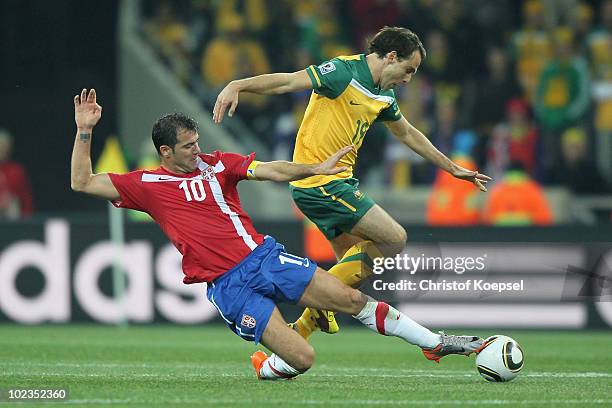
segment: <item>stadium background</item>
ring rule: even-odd
[[[517,180],[529,185],[525,193],[479,194],[461,184],[450,184],[429,165],[392,140],[383,127],[372,127],[361,152],[357,173],[365,190],[405,226],[411,243],[406,254],[496,253],[483,278],[493,280],[525,279],[529,290],[515,295],[377,293],[398,304],[427,325],[532,328],[610,328],[612,321],[610,302],[610,226],[612,166],[612,92],[612,1],[603,1],[309,1],[156,1],[58,2],[3,0],[0,29],[3,62],[0,66],[1,127],[14,136],[12,160],[23,166],[31,184],[32,211],[3,184],[0,244],[0,319],[23,323],[88,321],[201,323],[215,320],[215,312],[204,299],[202,285],[186,287],[180,283],[180,259],[156,226],[137,214],[126,213],[124,258],[129,277],[125,302],[114,302],[111,267],[115,252],[110,242],[107,204],[69,191],[69,161],[74,131],[72,97],[82,87],[95,87],[105,111],[93,138],[93,159],[101,168],[132,169],[150,166],[156,159],[149,136],[152,121],[164,112],[182,110],[199,119],[202,150],[223,149],[246,153],[255,150],[261,160],[290,159],[292,140],[308,95],[242,98],[237,117],[220,126],[212,125],[210,110],[219,89],[230,79],[267,72],[297,70],[336,55],[363,52],[366,37],[385,24],[412,27],[422,38],[429,54],[414,80],[397,94],[404,114],[444,152],[482,169],[496,179],[491,191]],[[285,185],[242,183],[242,200],[259,230],[277,236],[292,252],[308,254],[325,265],[333,263],[312,226],[294,211]],[[397,271],[384,275],[388,281],[406,278]],[[489,203],[494,194],[501,203]],[[498,319],[503,310],[510,318]]]

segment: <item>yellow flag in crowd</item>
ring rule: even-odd
[[[95,172],[98,173],[108,172],[117,173],[125,173],[129,171],[128,166],[117,137],[112,136],[107,138],[101,155],[95,167]]]

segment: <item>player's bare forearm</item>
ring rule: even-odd
[[[412,148],[420,155],[438,167],[450,173],[453,173],[456,167],[455,163],[434,146],[427,137],[415,128],[413,126],[410,135],[412,136],[411,141]]]
[[[303,164],[285,161],[277,161],[261,163],[255,168],[255,178],[258,180],[267,180],[280,182],[295,181],[315,175],[334,175],[348,170],[348,166],[343,166],[337,167],[340,160],[349,152],[355,148],[352,145],[343,147],[322,163],[310,164]]]
[[[426,159],[438,167],[452,174],[456,168],[454,162],[436,148],[425,135],[413,126],[409,124],[408,129],[398,136],[399,140],[403,142],[407,146]]]
[[[102,108],[97,102],[97,98],[95,89],[83,89],[80,94],[74,97],[75,119],[77,130],[71,160],[71,188],[76,191],[83,192],[101,198],[111,200],[117,200],[121,197],[107,174],[93,174],[91,158],[91,141],[93,129],[101,117]]]
[[[108,200],[119,200],[120,196],[107,173],[94,174],[92,170],[92,163],[90,155],[92,130],[88,129],[78,129],[76,136],[71,159],[71,186],[72,190],[85,193],[100,198]]]
[[[240,93],[247,92],[261,94],[280,94],[298,91],[308,89],[312,87],[310,79],[305,69],[294,73],[282,73],[266,74],[234,81],[230,82],[219,94],[213,108],[213,121],[216,123],[221,123],[227,111],[229,117],[232,117],[237,107]]]
[[[230,85],[235,87],[240,92],[247,92],[259,94],[281,94],[289,92],[291,91],[288,87],[289,81],[289,74],[285,73],[277,73],[273,74],[266,74],[244,79],[232,81]]]
[[[305,70],[294,73],[281,73],[265,74],[249,78],[232,81],[230,85],[235,87],[240,92],[246,92],[271,95],[289,93],[307,89],[312,86]]]
[[[448,172],[455,177],[472,183],[478,187],[481,191],[487,191],[486,184],[491,178],[477,171],[465,169],[455,163],[441,152],[428,140],[426,136],[413,126],[403,117],[395,122],[387,123],[387,126],[395,136],[407,146],[440,168]]]
[[[71,162],[71,188],[76,191],[82,191],[89,182],[93,174],[90,154],[91,146],[92,129],[77,129],[76,135],[73,148]]]
[[[318,174],[317,169],[320,165],[308,164],[302,164],[286,161],[273,161],[259,164],[255,171],[255,176],[257,180],[264,180],[280,182],[286,182],[298,180]]]

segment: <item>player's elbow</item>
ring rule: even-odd
[[[83,192],[85,188],[85,184],[84,184],[81,182],[73,180],[71,180],[71,189],[76,192]]]
[[[71,189],[76,192],[85,192],[87,188],[90,179],[86,179],[77,177],[72,177],[71,180]]]

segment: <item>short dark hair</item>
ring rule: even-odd
[[[399,59],[409,58],[415,51],[419,51],[422,59],[426,58],[426,51],[422,43],[417,34],[406,28],[400,27],[394,27],[384,26],[368,43],[368,52],[377,54],[379,58],[383,58],[388,53],[392,51],[396,51]]]
[[[152,139],[158,153],[161,154],[160,147],[163,145],[167,145],[173,149],[177,142],[177,136],[180,131],[198,131],[198,125],[196,121],[190,117],[182,113],[171,113],[163,116],[154,123],[152,131]]]

